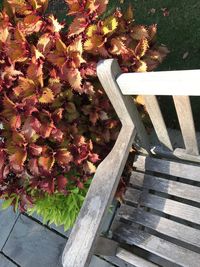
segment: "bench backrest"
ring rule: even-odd
[[[145,101],[145,105],[150,117],[156,133],[162,148],[154,150],[172,157],[176,157],[192,161],[200,162],[199,151],[193,117],[189,95],[192,96],[200,96],[200,83],[198,83],[198,79],[200,76],[200,70],[167,71],[140,73],[122,73],[116,60],[110,59],[99,63],[97,70],[98,76],[120,119],[122,123],[125,123],[126,116],[131,116],[132,120],[136,127],[142,146],[147,151],[151,150],[149,143],[147,134],[139,121],[139,115],[135,107],[133,108],[129,106],[134,104],[132,100],[127,98],[131,95],[142,95]],[[168,95],[172,96],[176,110],[178,119],[184,142],[185,148],[174,149],[157,99],[156,95]],[[121,100],[126,102],[126,113],[123,109],[123,115],[119,102],[119,96]],[[113,93],[114,89],[110,90],[111,80],[115,80],[114,87],[115,85],[115,93]]]

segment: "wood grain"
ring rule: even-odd
[[[128,222],[133,222],[139,224],[155,231],[160,234],[162,234],[173,239],[176,239],[175,244],[177,241],[181,241],[188,245],[188,244],[193,246],[197,248],[196,249],[199,253],[200,247],[200,230],[190,227],[174,221],[154,214],[149,212],[147,212],[140,208],[136,208],[126,205],[123,204],[120,208],[118,215],[119,218],[122,218]]]
[[[122,224],[121,225],[114,234],[115,238],[120,242],[124,242],[130,245],[133,245],[143,249],[168,261],[172,264],[168,266],[172,266],[195,267],[199,267],[200,258],[200,254],[194,252],[179,246],[160,238],[142,231],[137,229],[134,227]]]
[[[90,260],[93,253],[95,243],[98,236],[100,227],[104,216],[112,200],[124,167],[135,133],[131,130],[124,128],[123,127],[113,149],[103,162],[99,165],[90,187],[85,201],[80,212],[77,220],[70,236],[63,254],[63,267],[77,267],[88,266]]]
[[[161,145],[165,148],[172,151],[173,149],[168,132],[158,103],[156,96],[152,96],[148,95],[149,96],[143,96],[145,101],[145,105],[148,113],[150,117],[156,133]]]
[[[179,197],[180,198],[190,200],[195,202],[200,203],[200,187],[195,186],[186,184],[179,182],[174,181],[146,174],[133,171],[130,178],[130,185],[148,189],[150,189],[154,190],[158,192],[166,193],[166,195],[170,195]]]
[[[171,161],[170,160],[154,158],[142,156],[136,156],[133,165],[135,167],[139,170],[147,170],[164,174],[167,174],[172,176],[179,177],[190,180],[200,182],[200,166],[196,165],[183,163]]]
[[[187,153],[193,155],[198,156],[199,154],[198,144],[197,141],[195,129],[191,106],[189,96],[173,96],[173,98],[178,117],[179,122],[183,137]]]
[[[200,70],[182,70],[180,71],[163,71],[140,73],[126,73],[122,74],[117,78],[117,82],[121,89],[124,95],[171,95],[184,96],[182,95],[199,96],[200,94],[199,88],[200,78]]]
[[[129,263],[136,267],[154,267],[159,266],[146,260],[122,248],[118,248],[118,250],[116,256],[119,258],[124,260],[124,261]]]
[[[145,149],[148,149],[148,142],[146,133],[136,108],[130,98],[123,96],[116,82],[116,78],[121,72],[119,66],[115,60],[107,60],[99,63],[97,70],[98,76],[106,92],[122,123],[122,128],[114,147],[110,153],[98,167],[89,190],[87,196],[68,241],[63,254],[63,267],[77,267],[88,266],[89,262],[91,258],[104,216],[112,200],[118,185],[119,180],[125,164],[132,144],[136,134],[136,128],[140,131],[140,135],[142,135],[142,142]]]
[[[129,187],[125,194],[125,201],[128,203],[138,204],[138,203],[142,206],[148,207],[161,212],[165,214],[171,215],[175,217],[195,223],[200,225],[200,209],[196,207],[176,201],[169,199],[164,198],[156,195],[150,194],[146,192],[142,192],[138,190],[130,188]]]

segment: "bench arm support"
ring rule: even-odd
[[[84,267],[88,266],[91,259],[102,222],[105,215],[111,203],[115,193],[130,150],[134,138],[136,134],[135,128],[127,127],[123,127],[119,135],[114,147],[110,153],[98,167],[87,195],[71,234],[64,250],[62,261],[64,267]]]
[[[121,122],[122,127],[117,140],[112,150],[109,154],[98,167],[89,190],[74,227],[68,241],[64,251],[62,261],[64,267],[87,267],[94,251],[95,243],[99,233],[103,218],[111,203],[115,193],[123,170],[131,147],[137,132],[142,140],[143,147],[148,151],[149,147],[148,138],[144,127],[141,121],[136,107],[132,98],[127,96],[123,96],[117,83],[116,82],[117,77],[122,73],[116,60],[108,59],[109,60],[100,61],[97,67],[97,75]]]

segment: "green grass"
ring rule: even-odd
[[[165,70],[188,69],[200,68],[200,62],[199,58],[200,50],[200,1],[196,0],[133,0],[124,2],[131,2],[135,9],[135,14],[136,22],[143,24],[157,23],[158,27],[158,38],[159,42],[166,44],[171,52],[165,61],[161,68]],[[169,12],[169,16],[163,16],[163,12],[160,8],[167,8]],[[189,54],[187,58],[183,60],[183,56],[187,51]],[[153,8],[156,10],[154,14],[148,12]]]

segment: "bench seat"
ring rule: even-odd
[[[184,163],[150,157],[140,156],[136,156],[133,166],[134,170],[131,175],[129,185],[126,191],[124,202],[120,207],[114,220],[112,226],[113,239],[118,242],[121,246],[128,245],[128,249],[137,255],[152,263],[162,266],[180,266],[195,267],[200,266],[200,166],[196,164]],[[125,261],[130,262],[130,254]],[[136,265],[140,267],[144,265]]]

